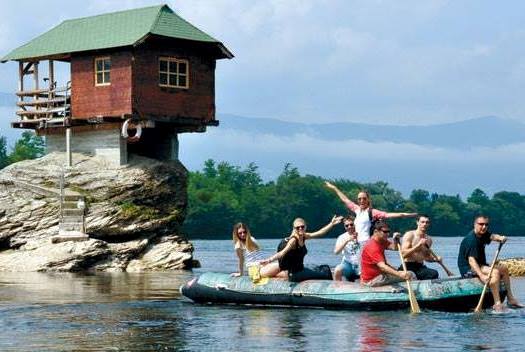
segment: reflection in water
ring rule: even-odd
[[[180,273],[142,273],[138,274],[120,273],[77,274],[73,273],[52,273],[48,274],[40,273],[0,273],[0,304],[11,302],[50,303],[101,302],[111,302],[127,300],[160,299],[172,299],[179,296],[178,287],[187,281],[191,275],[190,271]]]
[[[24,350],[59,349],[67,350],[116,348],[118,350],[132,350],[140,346],[146,350],[156,350],[160,348],[179,348],[185,345],[184,330],[180,330],[179,309],[173,309],[173,304],[165,300],[179,297],[178,287],[189,278],[190,272],[182,275],[151,273],[147,274],[107,274],[83,275],[64,273],[51,274],[33,273],[16,274],[12,273],[1,273],[0,281],[0,324],[3,328],[3,333],[0,337],[0,350],[7,350],[11,347],[15,348],[17,340],[24,343]]]
[[[356,346],[359,351],[367,352],[378,351],[383,351],[385,347],[386,343],[385,339],[386,337],[385,330],[381,327],[382,319],[376,315],[358,314],[358,319],[356,324],[358,328],[359,332],[359,336],[357,341]]]
[[[306,345],[307,337],[303,330],[303,320],[308,317],[310,312],[306,312],[302,310],[294,309],[284,309],[282,312],[282,318],[281,320],[282,324],[280,327],[280,335],[284,336],[290,339],[293,343],[293,350],[300,351],[306,350]]]

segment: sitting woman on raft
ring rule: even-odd
[[[239,261],[239,271],[231,274],[234,277],[243,276],[244,272],[244,268],[252,265],[259,265],[259,261],[264,258],[263,254],[260,250],[260,246],[256,240],[252,235],[247,225],[241,222],[234,225],[232,236],[235,251]],[[259,269],[262,276],[268,273],[273,273],[280,270],[277,263],[271,263]]]
[[[267,271],[264,274],[261,268],[261,276],[266,277],[276,276],[283,271],[287,271],[289,280],[293,282],[299,282],[312,279],[327,279],[326,273],[309,269],[304,267],[304,258],[307,253],[307,249],[305,244],[306,240],[323,236],[335,225],[341,222],[343,216],[334,216],[328,225],[313,233],[306,232],[306,224],[304,220],[300,218],[296,218],[293,223],[293,229],[290,237],[284,240],[287,242],[283,249],[279,250],[278,252],[267,259],[261,261],[260,264],[268,264],[278,259],[278,269],[273,272]],[[331,272],[329,275],[331,280]]]

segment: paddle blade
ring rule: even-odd
[[[412,313],[415,314],[421,313],[421,311],[419,305],[415,296],[413,292],[412,291],[411,299],[410,297],[411,309]]]

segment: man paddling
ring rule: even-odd
[[[430,225],[430,218],[426,215],[418,215],[417,222],[417,229],[405,233],[403,237],[402,249],[402,253],[406,263],[407,270],[414,272],[418,280],[438,279],[438,271],[427,267],[424,265],[424,261],[433,262],[440,262],[442,258],[433,256],[430,250],[433,242],[431,237],[426,233]],[[399,270],[403,269],[401,265],[398,269]]]
[[[489,279],[488,275],[491,270],[486,261],[485,246],[493,241],[505,243],[507,239],[504,235],[495,234],[489,233],[489,216],[481,215],[475,218],[474,223],[474,229],[468,234],[463,239],[460,246],[458,258],[458,265],[460,272],[463,277],[477,277],[485,284]],[[517,300],[512,293],[510,279],[507,267],[500,263],[495,266],[492,272],[491,278],[489,283],[494,301],[494,310],[501,311],[503,307],[500,297],[500,280],[504,282],[507,292],[507,302],[509,306],[519,308],[524,307]]]
[[[396,250],[396,244],[388,240],[388,236],[390,233],[390,229],[387,223],[379,220],[374,226],[372,237],[363,247],[361,259],[361,284],[372,287],[387,285],[398,282],[415,279],[414,273],[401,271],[395,269],[387,263],[384,253],[385,249]]]

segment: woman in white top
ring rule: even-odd
[[[244,272],[245,264],[248,266],[252,264],[257,264],[260,260],[264,259],[264,254],[260,251],[260,247],[256,239],[251,234],[247,225],[243,223],[236,223],[233,228],[232,236],[234,244],[234,248],[239,260],[239,271],[231,274],[233,277],[242,276]]]
[[[356,231],[358,234],[357,240],[362,246],[370,237],[370,230],[372,223],[377,220],[384,219],[396,218],[413,217],[417,216],[417,213],[391,212],[387,212],[375,209],[372,208],[370,196],[365,190],[359,191],[357,198],[357,204],[352,201],[334,185],[331,183],[326,181],[325,183],[326,187],[334,191],[348,209],[356,214],[354,222]]]

